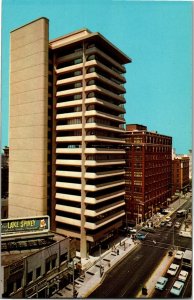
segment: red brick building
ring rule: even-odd
[[[182,192],[184,193],[188,191],[189,189],[190,184],[189,177],[189,157],[187,156],[176,156],[172,161],[172,196],[173,194]]]
[[[155,132],[148,132],[146,126],[135,124],[126,125],[126,178],[125,176],[126,184],[126,194],[125,198],[126,204],[127,220],[130,222],[134,222],[139,223],[151,217],[159,208],[167,206],[167,199],[171,197],[172,160],[171,158],[172,146],[172,138],[168,136],[162,135]]]

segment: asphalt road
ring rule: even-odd
[[[175,281],[179,279],[178,278],[179,274],[182,269],[181,263],[175,259],[174,259],[173,263],[180,265],[179,269],[176,275],[174,276],[169,275],[165,273],[164,276],[164,277],[168,278],[168,281],[165,287],[164,291],[161,291],[155,290],[154,295],[153,293],[152,297],[157,299],[170,298],[177,298],[177,297],[169,293]],[[188,277],[181,292],[180,297],[182,298],[191,297],[192,285],[192,280],[191,269],[187,269],[187,270],[189,273]],[[184,270],[184,267],[183,268]]]
[[[131,253],[112,270],[106,277],[104,281],[88,298],[134,298],[138,292],[144,285],[157,266],[158,263],[172,246],[179,246],[179,248],[183,250],[192,248],[192,239],[189,238],[179,237],[178,232],[174,227],[168,228],[166,226],[158,228],[155,233],[148,233],[145,240]],[[183,222],[184,218],[177,218],[175,212],[172,216],[173,225],[176,221]],[[187,284],[187,286],[184,292],[185,295],[191,295],[191,285]],[[189,201],[183,205],[182,208],[187,208],[191,207],[191,201]],[[172,284],[171,279],[170,279],[168,285]],[[152,243],[155,239],[156,244]],[[188,281],[191,280],[191,275]]]
[[[155,247],[152,247],[152,252],[150,256],[150,246],[140,244],[134,251],[127,256],[127,258],[120,262],[106,277],[102,285],[97,288],[89,297],[92,298],[133,298],[137,293],[139,289],[149,277],[152,273],[152,270],[157,266],[158,260],[162,259],[165,254],[166,250]]]

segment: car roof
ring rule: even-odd
[[[174,287],[179,288],[184,285],[184,283],[179,281],[175,281],[174,286]]]
[[[188,272],[184,270],[181,270],[180,275],[183,275],[184,276],[188,274]]]
[[[169,280],[165,277],[162,276],[158,278],[158,281],[162,281],[163,282],[167,280]]]
[[[180,266],[176,264],[175,264],[172,263],[170,266],[172,268],[176,268]]]

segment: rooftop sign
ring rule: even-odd
[[[49,216],[37,216],[33,217],[20,218],[8,219],[2,219],[1,222],[1,236],[16,235],[32,233],[48,232],[50,229],[50,220]]]

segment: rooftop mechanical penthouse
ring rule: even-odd
[[[41,18],[11,32],[11,66],[10,99],[10,142],[9,217],[19,217],[49,214],[51,218],[51,228],[57,232],[77,239],[82,258],[86,257],[88,252],[99,242],[110,237],[122,225],[122,219],[125,214],[125,203],[124,198],[125,190],[124,169],[125,161],[124,138],[125,90],[124,85],[126,81],[124,75],[126,70],[124,65],[131,62],[129,58],[99,33],[94,33],[86,29],[82,29],[53,40],[49,41],[49,23],[47,19]]]

